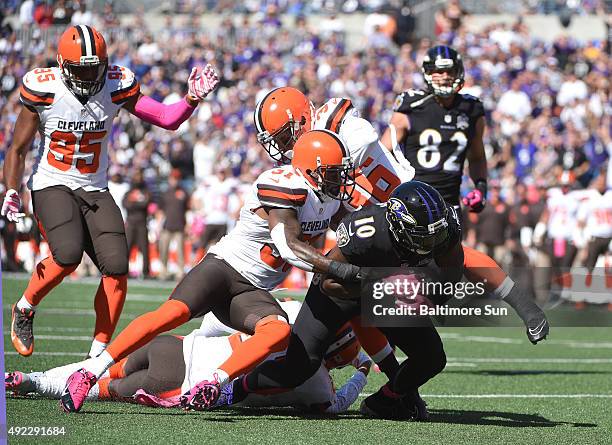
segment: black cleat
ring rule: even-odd
[[[545,339],[549,333],[550,326],[543,312],[542,311],[541,316],[531,319],[527,324],[526,334],[531,343],[535,345],[540,341]]]
[[[414,390],[414,391],[407,394],[402,398],[402,402],[406,407],[408,409],[413,412],[413,420],[418,421],[425,421],[429,420],[429,414],[427,408],[427,404],[420,396],[418,390]]]
[[[18,353],[23,356],[30,356],[34,349],[33,322],[35,312],[31,310],[18,309],[16,305],[12,306],[11,336],[12,344]]]
[[[385,390],[386,385],[382,387],[375,393],[363,400],[360,406],[360,412],[369,417],[397,420],[412,420],[415,413],[403,403],[403,397],[393,397],[387,394],[389,390]]]

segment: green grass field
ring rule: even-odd
[[[143,443],[356,443],[487,444],[612,444],[612,328],[557,328],[553,328],[549,340],[536,346],[529,344],[521,328],[441,328],[449,363],[445,371],[422,388],[421,393],[430,406],[431,420],[427,424],[364,419],[358,412],[358,401],[348,413],[332,418],[306,416],[289,409],[231,409],[209,413],[185,413],[179,410],[166,410],[109,402],[88,402],[79,414],[67,415],[60,411],[57,401],[34,398],[7,398],[7,427],[26,426],[64,426],[66,435],[57,437],[9,437],[10,443],[119,443],[124,444]],[[8,370],[39,371],[82,359],[88,351],[94,322],[93,297],[97,284],[67,281],[50,294],[40,307],[35,320],[36,350],[30,358],[19,357],[12,347],[8,327],[10,320],[10,306],[26,287],[27,281],[4,277],[2,285],[4,329],[5,365]],[[120,329],[138,315],[155,307],[169,295],[171,288],[153,282],[145,286],[132,282],[120,324]],[[365,394],[373,393],[385,381],[382,375],[371,372]],[[333,373],[338,386],[351,373],[350,369]],[[199,321],[192,321],[175,332],[186,333],[199,326]]]

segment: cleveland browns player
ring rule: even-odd
[[[345,144],[355,167],[355,189],[350,200],[345,201],[343,206],[334,218],[337,222],[346,212],[353,212],[365,206],[386,202],[393,190],[400,184],[411,180],[414,175],[414,170],[401,154],[396,157],[385,149],[378,140],[378,133],[368,121],[360,117],[358,112],[348,98],[331,98],[317,110],[301,91],[291,87],[281,87],[272,90],[258,103],[254,115],[255,124],[258,131],[257,138],[270,157],[280,164],[290,163],[293,155],[293,146],[300,135],[312,128],[323,129],[334,132]],[[399,366],[386,337],[375,327],[363,326],[358,316],[354,318],[351,324],[365,350],[376,362],[380,369],[388,375],[392,375]]]
[[[440,194],[432,187],[417,180],[397,186],[386,204],[368,206],[343,218],[336,231],[337,245],[328,255],[330,259],[349,263],[365,268],[412,266],[427,266],[433,269],[444,268],[444,282],[452,283],[461,279],[463,268],[463,252],[461,246],[461,232],[459,220],[454,209],[446,205]],[[250,393],[298,386],[314,373],[335,332],[345,322],[360,314],[362,301],[351,289],[350,283],[329,276],[311,284],[302,307],[293,327],[285,361],[263,363],[233,384],[234,401],[238,402]],[[425,420],[427,416],[425,404],[418,395],[417,388],[443,370],[446,363],[442,342],[434,326],[430,324],[419,327],[383,327],[379,328],[408,358],[400,365],[385,371],[390,381],[361,405],[365,414],[388,418]]]
[[[69,27],[60,37],[57,54],[57,67],[37,68],[25,74],[20,90],[22,108],[15,124],[14,137],[4,164],[4,177],[7,191],[1,211],[11,222],[22,218],[20,192],[26,157],[37,130],[40,135],[38,154],[28,186],[31,191],[35,217],[51,249],[51,255],[38,264],[22,297],[12,308],[11,339],[16,350],[23,356],[29,356],[34,350],[33,319],[37,306],[45,296],[79,265],[85,251],[103,274],[95,299],[96,320],[94,338],[89,355],[96,356],[102,352],[111,338],[119,318],[126,295],[128,258],[125,230],[120,212],[107,188],[108,140],[113,120],[122,108],[143,120],[165,129],[174,130],[192,114],[196,107],[217,85],[219,79],[211,64],[202,71],[194,67],[188,80],[188,95],[176,104],[166,105],[141,94],[139,82],[128,68],[110,64],[104,37],[92,26],[78,25]]]
[[[483,135],[485,127],[484,109],[480,100],[470,95],[459,93],[464,83],[464,68],[461,55],[451,47],[440,45],[430,49],[423,58],[422,72],[428,90],[407,90],[397,97],[389,125],[380,142],[391,152],[408,160],[415,170],[415,179],[428,183],[439,191],[447,203],[459,209],[460,186],[466,158],[469,164],[469,172],[475,186],[462,201],[473,212],[481,212],[486,204],[487,182],[487,165],[483,142]],[[527,327],[526,334],[534,345],[548,335],[549,325],[542,310],[527,296],[521,294],[513,282],[494,260],[482,253],[463,245],[465,257],[465,273],[468,278],[486,283],[487,288],[514,308]]]
[[[231,356],[183,396],[181,405],[186,409],[198,409],[212,404],[226,383],[249,370],[271,353],[285,349],[290,331],[287,316],[269,292],[284,280],[292,265],[307,271],[328,273],[343,279],[354,279],[360,271],[358,267],[323,257],[309,242],[326,232],[342,201],[350,199],[353,188],[353,167],[345,146],[335,134],[326,130],[313,130],[302,135],[295,145],[291,164],[263,172],[256,181],[242,208],[237,224],[179,283],[168,300],[156,310],[142,315],[131,322],[101,355],[85,362],[84,367],[69,377],[60,404],[66,412],[79,411],[89,390],[108,368],[158,335],[212,311],[228,326],[253,336],[236,347]]]
[[[205,317],[200,327],[184,337],[169,335],[160,335],[110,368],[89,392],[87,400],[95,400],[139,403],[149,406],[169,408],[180,406],[180,396],[225,361],[242,342],[248,340],[249,336],[224,325],[209,313],[213,317]],[[238,406],[290,406],[332,414],[346,411],[357,398],[366,383],[372,361],[360,349],[360,344],[348,323],[338,331],[317,372],[302,385],[290,391],[266,395],[252,394],[241,402]],[[67,377],[75,370],[83,367],[83,362],[76,362],[50,369],[43,372],[26,372],[14,371],[5,373],[5,389],[19,395],[35,393],[45,397],[59,400]],[[336,389],[329,371],[350,365],[358,370],[342,387]],[[299,307],[301,303],[296,301],[284,302],[278,302],[288,315],[292,325],[298,312],[292,307],[294,303]],[[224,388],[216,406],[222,406],[232,403],[232,384]],[[281,351],[270,355],[264,360],[278,360],[285,354]],[[212,330],[206,325],[214,320],[214,330],[220,331],[214,335],[207,334]]]
[[[367,204],[385,202],[395,187],[412,179],[415,171],[401,155],[397,159],[380,145],[378,134],[368,121],[360,117],[358,111],[348,98],[333,98],[317,109],[301,91],[291,87],[281,87],[272,90],[258,103],[254,115],[255,124],[258,132],[257,139],[271,158],[281,164],[290,163],[294,143],[303,132],[313,129],[324,129],[334,132],[346,145],[355,168],[355,190],[350,200],[346,201],[344,208],[348,211],[354,211]]]

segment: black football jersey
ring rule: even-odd
[[[377,204],[366,207],[343,218],[336,231],[337,245],[349,263],[362,267],[380,267],[421,266],[426,264],[433,258],[444,253],[461,240],[461,233],[460,224],[454,209],[449,207],[449,236],[445,242],[426,255],[410,251],[401,250],[394,244],[389,224],[386,218],[386,204]]]
[[[415,169],[415,179],[429,184],[436,188],[450,205],[458,205],[461,181],[467,149],[474,135],[477,121],[485,113],[482,103],[478,98],[465,94],[457,94],[453,106],[448,109],[439,104],[432,95],[420,90],[409,90],[402,93],[397,97],[394,107],[395,112],[406,114],[410,123],[410,130],[402,140],[398,141],[406,158]]]

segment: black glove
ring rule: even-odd
[[[361,269],[360,267],[348,263],[344,263],[332,260],[329,266],[328,273],[337,277],[345,281],[357,281],[362,278]]]

